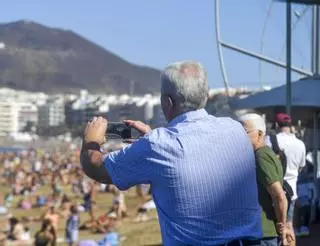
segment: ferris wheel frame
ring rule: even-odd
[[[226,68],[224,60],[223,49],[224,48],[228,49],[247,56],[260,60],[260,62],[265,62],[284,69],[291,68],[289,70],[305,76],[311,76],[314,74],[310,71],[304,70],[288,64],[284,62],[279,61],[279,60],[268,57],[262,54],[261,49],[260,50],[260,54],[240,47],[236,45],[223,41],[221,37],[220,26],[220,0],[215,0],[215,24],[216,40],[218,55],[219,62],[223,81],[227,96],[230,96],[229,91],[229,82]],[[286,24],[289,25],[291,31],[291,22]],[[265,30],[263,30],[263,38],[264,40]],[[291,19],[291,6],[290,8],[290,21]],[[266,29],[266,23],[263,28]],[[290,40],[291,38],[291,32],[290,34]],[[262,48],[263,51],[263,45]],[[291,44],[291,39],[290,42]]]

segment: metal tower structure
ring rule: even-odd
[[[226,42],[221,38],[220,27],[220,0],[215,0],[215,18],[216,40],[222,77],[227,95],[229,96],[229,83],[223,55],[223,48],[225,48],[257,59],[261,62],[265,62],[286,70],[286,83],[287,87],[286,104],[286,110],[289,115],[291,112],[291,75],[292,71],[305,76],[319,75],[320,67],[319,58],[320,60],[320,9],[319,5],[312,6],[312,37],[311,60],[311,71],[304,70],[293,66],[291,61],[292,39],[292,31],[311,4],[320,4],[320,0],[271,0],[267,15],[269,16],[274,2],[285,2],[286,6],[286,62],[282,62],[278,60],[263,55],[263,44],[267,20],[264,25],[262,35],[262,40],[260,50],[260,54],[240,47],[236,45]],[[293,3],[308,4],[305,10],[300,15],[298,19],[292,24],[292,11],[291,4]],[[262,79],[261,72],[261,64],[260,67],[260,79]]]

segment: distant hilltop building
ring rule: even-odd
[[[120,95],[96,95],[88,94],[84,91],[82,91],[77,99],[67,102],[65,106],[66,124],[70,127],[81,124],[90,120],[95,116],[100,116],[107,117],[109,121],[113,122],[116,121],[120,121],[124,119],[132,119],[139,120],[156,125],[162,124],[163,123],[161,115],[158,111],[157,107],[160,106],[160,95],[155,96],[150,94],[146,94],[142,96],[131,96],[126,94]]]
[[[268,90],[272,89],[271,88],[270,86],[266,86],[262,88],[254,88],[242,87],[234,88],[230,87],[229,90],[229,96],[232,97],[240,95],[246,95],[263,91]],[[213,88],[209,90],[209,99],[212,98],[213,98],[218,95],[222,95],[226,96],[227,95],[226,90],[225,88]]]
[[[0,42],[0,50],[3,49],[7,48],[6,47],[5,43],[4,42]]]

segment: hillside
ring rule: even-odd
[[[0,82],[5,83],[14,88],[32,91],[43,91],[48,93],[67,92],[71,92],[81,89],[87,89],[92,92],[121,93],[129,93],[131,84],[133,84],[129,81],[134,81],[134,90],[135,94],[139,94],[159,91],[160,86],[159,81],[159,71],[155,69],[135,65],[128,62],[98,45],[93,43],[73,32],[55,28],[50,28],[34,22],[28,21],[18,21],[5,24],[0,24]]]

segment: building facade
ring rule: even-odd
[[[15,133],[19,131],[19,105],[15,102],[11,100],[8,100],[4,101],[0,101],[0,136],[5,136],[11,133]]]
[[[22,103],[19,103],[19,131],[21,131],[23,130],[29,125],[35,126],[38,125],[38,108],[35,104],[26,102]]]
[[[64,100],[61,98],[54,98],[49,100],[48,100],[46,104],[39,106],[38,111],[38,126],[42,128],[53,127],[59,126],[65,124],[65,109]]]

